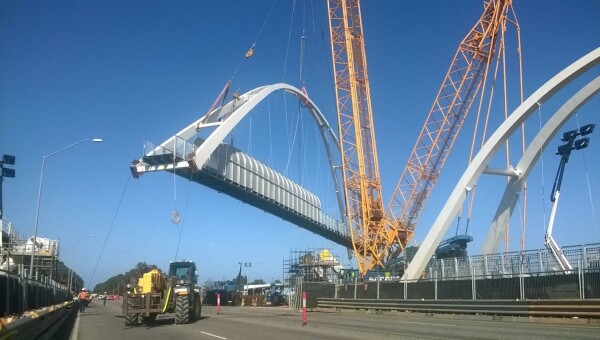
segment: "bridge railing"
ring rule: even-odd
[[[475,275],[490,277],[512,277],[522,275],[536,275],[540,273],[554,273],[562,271],[552,255],[547,249],[539,249],[535,250],[521,251],[472,256],[463,258],[435,259],[431,260],[422,277],[430,279],[436,277],[440,279],[450,279],[470,276],[473,271]],[[595,269],[600,268],[600,244],[595,244],[570,246],[562,248],[564,253],[576,271],[578,268],[585,269]]]
[[[156,145],[153,142],[147,141],[144,142],[144,148],[143,153],[144,155],[155,156],[163,155],[168,156],[174,156],[178,159],[182,160],[187,159],[189,154],[195,151],[196,147],[194,144],[187,141],[179,137],[175,137],[172,142],[165,146]]]

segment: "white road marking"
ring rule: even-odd
[[[396,321],[399,323],[413,324],[424,325],[442,326],[452,327],[456,327],[456,325],[450,324],[429,323],[420,322],[404,321]]]
[[[200,332],[200,333],[214,337],[225,340],[227,340],[227,338],[216,335],[209,333],[201,331]]]
[[[73,329],[70,335],[70,340],[77,340],[78,338],[78,333],[80,317],[79,314],[77,314],[76,321]],[[80,313],[77,311],[75,311],[75,313]]]

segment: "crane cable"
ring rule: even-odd
[[[124,197],[128,187],[129,182],[132,176],[129,172],[126,183],[120,198],[115,212],[107,234],[93,270],[89,283],[91,284],[93,280],[104,251],[106,246],[117,216],[121,206]]]
[[[305,81],[305,65],[306,47],[306,43],[307,37],[305,33],[306,9],[306,0],[303,3],[303,7],[302,30],[302,34],[300,38],[300,64],[299,66],[300,70],[300,74],[299,78],[301,85],[301,92],[305,95],[306,99],[302,106],[304,107],[308,106],[309,98],[307,91]]]
[[[293,150],[293,146],[295,142],[295,132],[293,137],[290,136],[292,128],[290,126],[289,119],[288,121],[289,116],[287,106],[287,102],[285,93],[283,97],[284,101],[284,107],[286,123],[286,127],[288,147],[288,158],[284,173],[287,174],[287,170],[289,165],[291,154]],[[286,71],[287,66],[287,62],[291,38],[291,34],[292,30],[296,4],[296,0],[292,0],[292,10],[290,20],[290,24],[288,32],[288,38],[286,46],[286,50],[284,58],[283,70],[282,75],[281,82],[284,82]]]
[[[174,206],[173,211],[171,215],[171,222],[176,225],[180,223],[181,219],[181,217],[177,209],[177,200],[176,179],[176,162],[177,164],[176,155],[177,139],[176,137],[173,141],[174,145],[173,156],[173,188],[174,202]]]
[[[238,72],[246,62],[252,58],[256,45],[258,42],[276,4],[278,0],[274,0],[264,21],[260,28],[258,33],[251,46],[244,55],[241,59],[238,65],[234,71],[230,79],[234,79]],[[242,82],[245,76],[245,71],[240,79],[240,82]],[[235,95],[239,94],[239,90],[232,94],[235,99]]]
[[[288,34],[288,40],[286,46],[286,50],[284,60],[283,70],[282,75],[281,82],[284,82],[286,72],[288,55],[289,53],[289,49],[290,45],[292,28],[296,4],[296,0],[291,1],[293,5],[292,7],[292,11],[290,20],[290,24]]]
[[[184,215],[183,222],[180,229],[179,234],[176,250],[175,255],[174,261],[177,261],[178,253],[180,245],[183,228],[185,225],[186,220],[185,216],[187,216],[187,211],[189,200],[190,195],[189,194],[189,184],[188,187],[188,193],[184,210]]]
[[[542,196],[542,201],[543,219],[543,223],[544,229],[547,224],[546,221],[545,193],[544,170],[544,151],[543,144],[540,149],[541,172],[541,176]],[[537,102],[538,108],[538,117],[539,127],[539,131],[540,133],[542,129],[541,110],[541,103]]]
[[[598,226],[595,214],[593,198],[592,193],[589,176],[585,154],[585,149],[581,151],[583,151],[583,159],[586,178],[587,183],[590,202],[592,213],[593,223],[597,230]],[[577,124],[577,128],[579,131],[580,127],[580,124],[579,119],[577,111],[575,114]]]

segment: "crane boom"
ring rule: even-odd
[[[499,30],[505,27],[508,11],[511,6],[511,0],[489,0],[484,5],[484,11],[482,15],[460,44],[423,127],[388,206],[386,212],[397,230],[408,235],[404,242],[408,242],[412,236],[414,228],[440,174],[470,108],[487,74],[491,60],[494,55]],[[387,246],[389,260],[398,258],[405,244],[397,244],[397,239]]]
[[[328,0],[328,11],[333,62],[335,77],[335,88],[339,135],[341,143],[342,164],[347,216],[352,238],[354,251],[361,274],[382,262],[385,256],[388,233],[384,219],[380,180],[373,123],[366,57],[359,0]]]

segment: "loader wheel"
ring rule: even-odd
[[[197,293],[194,297],[194,301],[193,316],[192,315],[193,320],[199,320],[201,317],[201,302],[200,297]]]
[[[134,326],[138,324],[138,314],[127,314],[125,315],[124,316],[124,320],[125,326]]]
[[[179,295],[181,296],[177,296],[176,300],[175,315],[175,321],[177,324],[181,324],[188,323],[189,321],[190,316],[189,299],[187,295]]]

